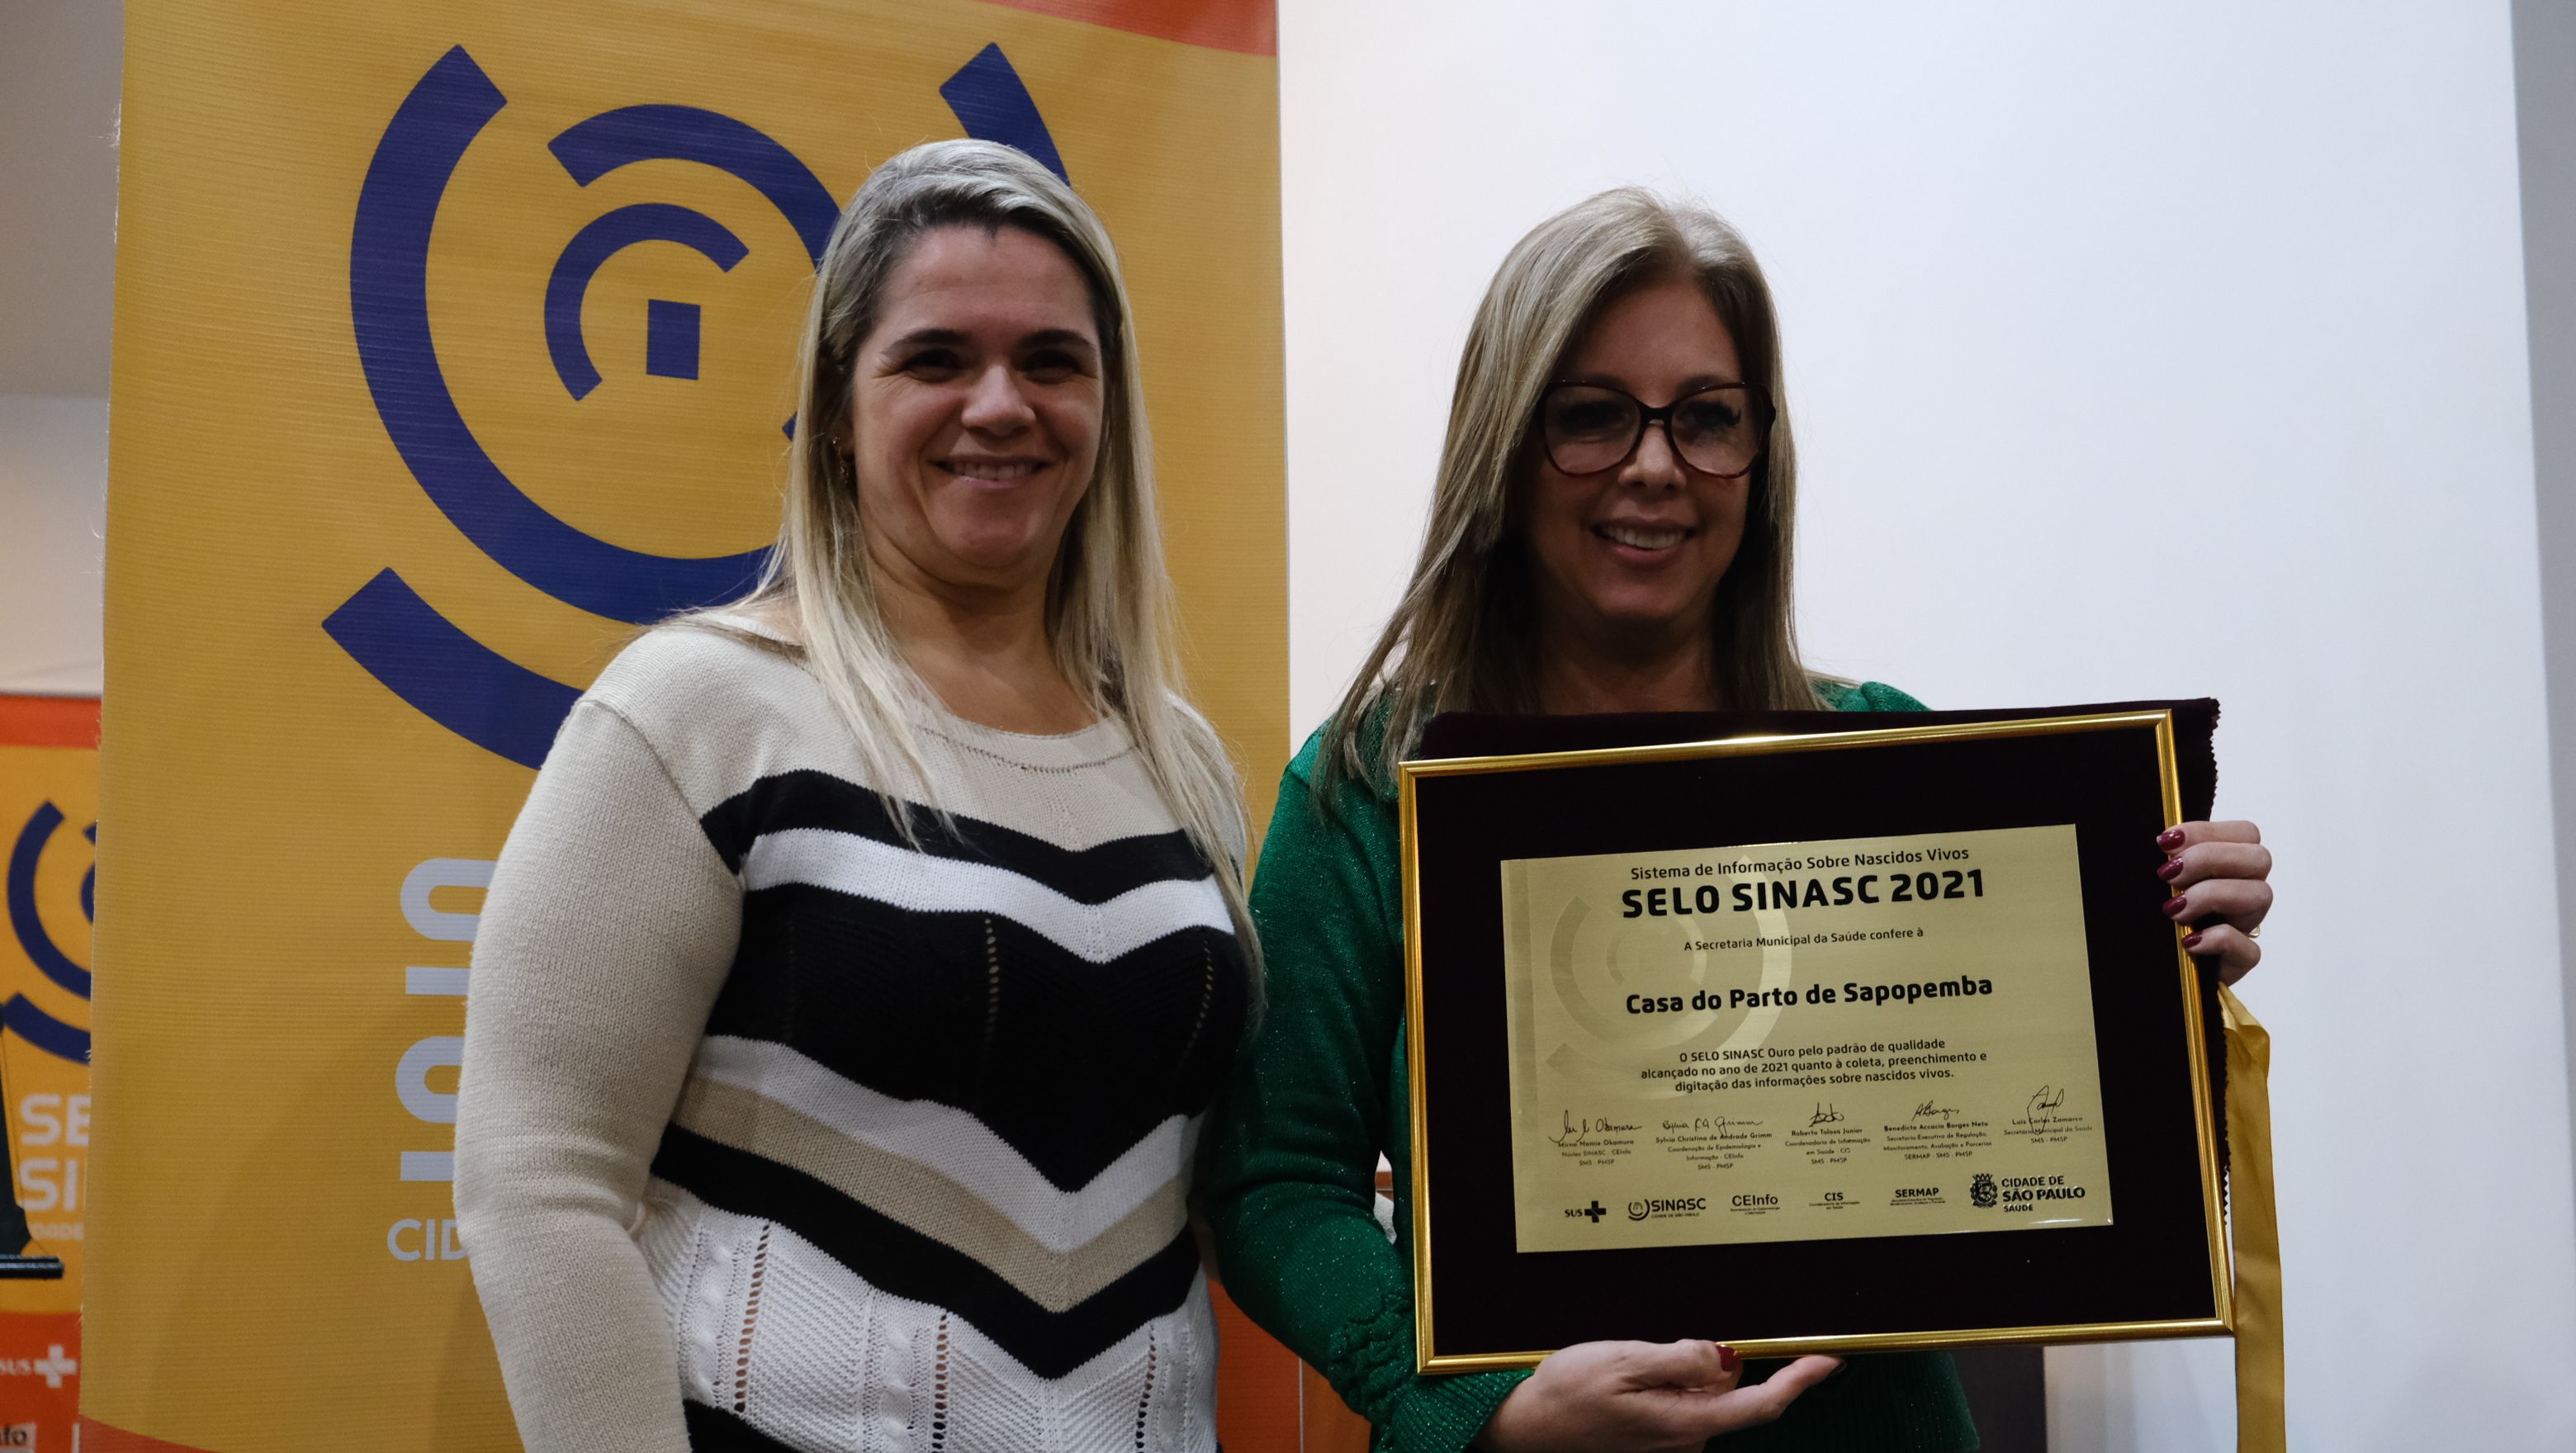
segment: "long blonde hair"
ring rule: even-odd
[[[1762,271],[1741,235],[1713,212],[1634,187],[1600,193],[1538,224],[1506,256],[1479,305],[1462,355],[1424,543],[1407,589],[1335,713],[1323,744],[1319,791],[1348,775],[1384,782],[1409,750],[1422,723],[1442,710],[1536,711],[1535,643],[1527,562],[1515,527],[1514,495],[1530,474],[1529,438],[1541,394],[1590,321],[1614,298],[1647,283],[1682,277],[1698,284],[1735,341],[1747,382],[1763,388],[1778,410],[1752,480],[1743,542],[1718,588],[1712,618],[1718,691],[1735,708],[1814,708],[1820,702],[1796,651],[1791,600],[1795,462],[1774,306]]]
[[[1045,590],[1046,628],[1055,664],[1091,711],[1123,724],[1173,816],[1212,866],[1259,991],[1260,955],[1246,903],[1238,848],[1247,830],[1236,773],[1212,727],[1184,702],[1176,620],[1155,503],[1148,429],[1132,314],[1113,244],[1096,215],[1063,180],[1016,149],[984,141],[956,140],[917,145],[876,168],[845,209],[821,257],[799,349],[797,413],[778,545],[752,594],[729,611],[773,612],[797,623],[803,663],[848,727],[873,783],[908,833],[917,829],[892,784],[916,783],[932,813],[945,816],[907,710],[937,701],[886,628],[869,562],[859,492],[833,437],[847,426],[857,350],[883,313],[888,282],[913,245],[930,230],[953,226],[1022,230],[1057,245],[1084,274],[1102,349],[1105,410],[1092,483],[1070,517]],[[721,612],[699,621],[725,629]]]

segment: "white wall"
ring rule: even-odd
[[[102,549],[116,174],[114,136],[121,58],[121,4],[105,0],[0,0],[0,693],[96,695],[100,685]]]
[[[0,0],[0,394],[105,398],[108,391],[116,184],[113,148],[121,64],[121,0]]]
[[[98,695],[101,677],[103,533],[105,512],[107,400],[0,395],[0,694]]]
[[[1292,710],[1301,734],[1329,708],[1411,564],[1459,341],[1483,280],[1520,230],[1597,187],[1631,180],[1700,193],[1749,232],[1780,294],[1803,464],[1803,640],[1817,665],[1893,681],[1940,705],[2002,705],[2211,693],[2223,699],[2221,812],[2258,818],[2279,854],[2281,901],[2249,999],[2273,1027],[2294,1448],[2576,1447],[2576,1262],[2547,767],[2510,23],[2506,4],[1839,5],[1482,3],[1472,10],[1286,0],[1281,26],[1291,521]],[[2229,1349],[2215,1341],[2051,1353],[2055,1448],[2180,1453],[2231,1446]]]
[[[2562,0],[2513,0],[2525,267],[2533,407],[2536,497],[2551,731],[2552,778],[2561,945],[2576,944],[2576,269],[2568,265],[2576,253],[2576,83],[2576,8]],[[2576,993],[2567,1003],[2569,1042],[2576,1046]],[[2576,1103],[2576,1064],[2571,1064],[2570,1101]]]

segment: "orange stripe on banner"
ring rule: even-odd
[[[1266,56],[1276,55],[1276,0],[991,0],[1007,7],[1095,24],[1200,47]]]
[[[0,695],[0,745],[96,748],[99,742],[100,704],[96,698],[76,698]]]
[[[118,1429],[88,1417],[79,1418],[79,1445],[83,1453],[207,1453],[200,1449]]]

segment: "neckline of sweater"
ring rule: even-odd
[[[1040,771],[1069,771],[1114,761],[1133,751],[1133,741],[1121,720],[1106,714],[1087,726],[1068,733],[1030,734],[988,725],[956,714],[925,683],[908,704],[907,719],[915,726],[964,749],[1017,767]],[[750,615],[727,611],[712,617],[731,628],[792,647],[791,639]]]
[[[1043,771],[1064,771],[1100,765],[1127,755],[1134,747],[1123,723],[1107,715],[1074,732],[1041,735],[1016,732],[979,723],[952,712],[932,694],[916,697],[908,714],[914,725],[959,747],[1018,767]]]

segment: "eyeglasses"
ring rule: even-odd
[[[1548,456],[1557,469],[1568,475],[1591,475],[1620,467],[1635,453],[1648,426],[1662,424],[1673,452],[1693,470],[1722,478],[1734,479],[1747,473],[1764,448],[1774,413],[1766,392],[1753,384],[1724,384],[1701,389],[1654,409],[1622,390],[1604,385],[1559,382],[1543,392],[1539,410],[1539,433]]]

